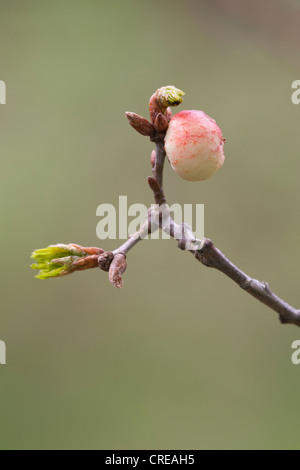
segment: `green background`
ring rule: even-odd
[[[59,280],[38,281],[29,267],[32,250],[63,241],[115,250],[119,241],[99,241],[96,236],[96,207],[102,203],[117,204],[119,195],[128,195],[128,203],[152,203],[152,195],[145,181],[150,171],[149,156],[154,144],[131,130],[123,113],[131,110],[147,117],[148,98],[160,86],[172,84],[187,92],[181,109],[202,109],[216,119],[227,139],[225,166],[206,183],[190,183],[180,179],[167,165],[165,188],[170,203],[205,203],[205,232],[230,259],[251,275],[269,283],[276,293],[299,308],[299,179],[300,165],[299,132],[300,107],[291,103],[291,83],[300,77],[299,57],[295,41],[284,41],[290,34],[289,22],[285,17],[286,33],[277,34],[271,14],[261,29],[258,3],[244,2],[245,12],[230,13],[217,1],[107,1],[85,0],[42,1],[0,0],[0,78],[7,84],[7,105],[0,107],[1,300],[0,339],[7,343],[7,365],[0,367],[0,448],[5,449],[182,449],[299,448],[300,397],[300,368],[291,364],[291,342],[300,338],[300,331],[294,326],[281,327],[275,313],[253,299],[222,274],[206,268],[176,248],[174,240],[144,241],[130,253],[122,292],[111,286],[105,273],[94,269]],[[299,14],[299,2],[285,1],[285,9],[292,9],[292,18]]]

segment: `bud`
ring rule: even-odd
[[[166,108],[170,106],[177,106],[182,103],[185,93],[181,90],[173,86],[166,86],[161,88],[160,88],[157,95],[157,101],[161,103],[162,106]]]
[[[152,150],[150,160],[152,168],[155,166],[156,162],[156,160],[157,154],[155,150]]]
[[[123,287],[123,283],[122,276],[126,269],[127,268],[126,257],[124,254],[116,254],[110,266],[109,271],[109,279],[112,284],[119,289]]]
[[[105,252],[99,256],[98,261],[98,265],[101,270],[108,272],[111,264],[114,257],[114,254],[111,252]]]
[[[163,114],[159,113],[157,115],[155,119],[154,126],[157,132],[161,133],[165,133],[168,127],[168,121],[166,117]]]
[[[161,189],[157,181],[157,180],[152,177],[149,176],[148,179],[148,183],[151,190],[155,193],[157,193],[161,191]]]
[[[211,176],[223,165],[225,158],[223,149],[224,141],[221,130],[213,119],[207,115],[203,111],[193,110],[180,112],[173,116],[169,124],[165,139],[165,149],[173,170],[183,178],[190,181],[195,181],[206,180]]]
[[[142,117],[137,114],[130,112],[125,112],[126,116],[130,124],[136,131],[145,136],[153,137],[155,133],[155,130],[153,125],[146,119]]]
[[[91,247],[87,248],[72,244],[64,245],[66,244],[58,244],[56,245],[51,245],[43,249],[38,249],[33,252],[31,257],[37,262],[31,265],[31,267],[40,271],[35,277],[39,279],[46,279],[56,277],[61,277],[73,273],[74,271],[94,268],[98,266],[98,258],[104,251],[100,248]]]
[[[173,86],[166,86],[157,90],[151,97],[149,103],[149,110],[152,123],[155,123],[156,116],[160,113],[166,116],[167,120],[170,121],[170,110],[168,110],[168,107],[172,107],[177,106],[182,103],[185,93]]]

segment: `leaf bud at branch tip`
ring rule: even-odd
[[[173,86],[165,86],[167,87],[163,87],[158,90],[157,101],[161,103],[161,105],[165,107],[166,108],[172,106],[177,106],[182,103],[185,93],[181,90]]]
[[[169,112],[167,108],[177,106],[182,103],[185,93],[181,90],[173,86],[166,86],[157,90],[151,97],[149,103],[149,110],[152,123],[155,123],[156,116],[160,113],[166,116],[168,121],[172,118],[172,112],[170,116],[170,109]]]
[[[33,252],[31,257],[35,262],[31,267],[40,271],[36,277],[36,278],[41,279],[60,277],[73,273],[74,271],[94,268],[98,266],[98,258],[103,252],[102,248],[90,247],[84,247],[74,244],[58,244],[56,245],[51,245],[46,248],[38,249]]]

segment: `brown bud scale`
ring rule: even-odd
[[[96,253],[96,255],[87,256],[87,257],[80,258],[74,262],[72,266],[72,270],[78,271],[95,268],[98,267],[98,257],[99,257]]]
[[[149,176],[148,179],[148,183],[150,187],[150,188],[154,193],[155,191],[155,193],[160,191],[160,187],[158,183],[154,178]]]
[[[76,244],[69,244],[73,247],[79,251],[83,252],[89,255],[96,255],[100,256],[104,251],[102,248],[94,247],[84,247],[80,245]]]
[[[127,257],[123,254],[116,254],[110,266],[109,273],[109,279],[112,284],[119,289],[123,287],[123,284],[122,275],[125,271],[127,267],[126,258]]]
[[[101,270],[108,272],[114,256],[112,252],[105,252],[99,256],[98,259],[98,265]]]
[[[154,126],[157,132],[161,133],[165,133],[168,127],[168,121],[166,117],[162,114],[160,113],[156,115]]]
[[[126,112],[126,116],[130,124],[136,131],[145,136],[152,137],[155,135],[155,129],[153,125],[146,119],[139,115],[131,112]]]

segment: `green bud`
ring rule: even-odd
[[[72,266],[75,261],[86,255],[85,252],[81,251],[78,246],[58,244],[49,246],[43,249],[37,249],[32,253],[31,258],[35,260],[36,263],[32,264],[31,267],[40,271],[35,277],[39,279],[46,279],[54,277],[60,277],[69,274],[73,272]]]
[[[186,94],[181,90],[173,86],[166,86],[161,88],[158,92],[157,99],[164,107],[172,107],[177,106],[182,103],[183,99],[182,97]]]

